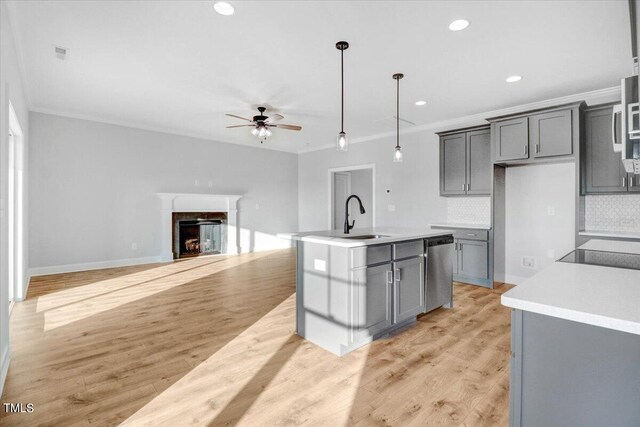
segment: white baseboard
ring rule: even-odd
[[[28,274],[29,278],[36,276],[74,272],[111,268],[135,265],[158,263],[163,262],[161,255],[160,256],[147,257],[124,259],[104,261],[84,263],[63,265],[40,267],[30,268]]]
[[[528,277],[518,276],[514,275],[506,274],[504,279],[502,282],[509,284],[515,285],[519,285],[529,278]]]
[[[2,396],[3,389],[7,375],[9,367],[10,361],[10,355],[9,346],[7,346],[2,357],[0,368],[0,396]]]

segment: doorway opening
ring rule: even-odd
[[[24,269],[23,250],[23,206],[24,184],[23,180],[24,154],[23,132],[11,103],[9,104],[8,164],[8,173],[7,182],[8,186],[7,207],[8,231],[7,235],[8,251],[8,295],[10,312],[16,299],[20,300],[24,299],[23,290],[23,273]]]
[[[345,220],[345,203],[348,197],[353,194],[357,195],[361,199],[366,211],[364,215],[359,213],[357,200],[352,199],[349,208],[350,216],[349,221],[355,220],[355,226],[354,230],[358,228],[368,228],[375,227],[375,164],[351,166],[329,169],[329,214],[328,225],[331,230],[342,230]]]

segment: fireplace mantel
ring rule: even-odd
[[[236,247],[236,253],[240,253],[241,249],[239,245],[240,240],[238,235],[239,231],[237,224],[238,211],[237,202],[242,196],[240,195],[225,195],[201,193],[156,193],[162,202],[162,229],[161,233],[162,249],[162,261],[173,261],[172,242],[172,216],[173,212],[223,212],[227,213],[227,228],[228,234],[227,238],[228,252],[232,254],[232,248]]]

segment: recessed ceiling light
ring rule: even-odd
[[[455,20],[449,24],[449,29],[452,31],[460,31],[466,29],[469,25],[470,24],[468,20],[462,19],[458,19],[460,20]]]
[[[415,102],[415,105],[418,106],[422,106],[426,105],[427,102],[424,100],[419,100]]]
[[[214,8],[216,12],[222,15],[227,16],[233,15],[235,11],[233,6],[227,2],[219,1],[214,4]]]
[[[522,80],[522,76],[516,75],[512,76],[511,76],[507,78],[506,77],[506,82],[510,83],[517,82],[521,80]]]

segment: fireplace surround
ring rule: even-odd
[[[220,228],[222,243],[226,239],[227,254],[236,254],[241,252],[239,236],[237,202],[242,196],[236,195],[201,194],[192,193],[156,193],[161,200],[161,229],[162,261],[174,261],[174,235],[175,231],[174,214],[191,215],[191,220],[205,219],[220,220],[226,216],[226,231]]]

